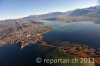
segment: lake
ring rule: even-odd
[[[93,22],[89,22],[83,21],[85,22],[76,22],[68,23],[52,22],[45,22],[44,25],[48,26],[46,25],[50,25],[52,28],[52,30],[46,34],[44,36],[45,40],[50,42],[61,41],[59,42],[67,41],[81,43],[83,43],[89,46],[97,48],[98,46],[100,49],[100,43],[99,45],[100,41],[100,25],[98,24],[94,24]],[[16,43],[16,44],[9,45],[3,46],[0,47],[0,66],[44,66],[43,64],[41,65],[37,65],[35,62],[36,57],[41,57],[43,56],[45,52],[49,52],[48,50],[50,49],[47,47],[36,44],[31,44],[28,46],[22,49],[21,49],[20,45]],[[51,52],[51,49],[50,50]]]
[[[46,34],[44,35],[44,39],[49,42],[56,42],[54,41],[63,42],[67,42],[65,41],[79,43],[88,45],[89,46],[94,48],[98,48],[96,47],[100,48],[100,24],[94,24],[93,22],[85,21],[75,22],[67,23],[63,23],[59,22],[49,21],[50,22],[45,22],[44,25],[50,25],[52,28],[52,30]]]

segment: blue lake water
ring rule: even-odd
[[[85,22],[78,22],[68,23],[52,22],[45,22],[44,26],[45,24],[46,26],[48,25],[52,27],[52,30],[46,34],[44,36],[45,40],[50,42],[61,41],[59,42],[68,41],[80,43],[83,43],[89,46],[97,48],[98,46],[100,49],[100,24],[94,24],[93,22],[89,22],[83,21]],[[40,56],[45,55],[43,54],[44,52],[43,53],[42,48],[40,48],[36,45],[38,44],[33,44],[28,47],[28,49],[21,49],[20,45],[18,44],[11,44],[13,45],[8,45],[0,47],[0,66],[33,66],[37,65],[35,66],[40,66],[40,65],[38,65],[34,64],[35,57],[42,57]],[[42,64],[41,66],[44,66]]]
[[[3,46],[0,46],[0,66],[43,66],[45,65],[38,64],[40,65],[36,64],[36,62],[35,61],[37,57],[41,57],[42,59],[43,52],[42,48],[38,48],[39,45],[37,44],[31,44],[28,46],[26,47],[28,48],[25,48],[21,49],[20,45],[17,43],[15,44]]]
[[[100,24],[94,24],[93,22],[83,21],[78,22],[64,23],[50,21],[50,22],[45,23],[45,25],[50,25],[52,28],[52,30],[46,34],[44,36],[45,40],[49,42],[53,42],[57,41],[62,42],[68,41],[73,42],[85,44],[91,47],[98,48],[96,47],[100,48]]]

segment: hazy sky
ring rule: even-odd
[[[56,11],[63,12],[71,10],[78,8],[84,8],[97,5],[97,0],[0,0],[0,20],[5,19],[10,19],[24,17],[29,15],[42,14],[50,12],[55,12]]]

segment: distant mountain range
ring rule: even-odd
[[[71,11],[63,12],[54,12],[46,14],[38,15],[33,15],[26,17],[18,19],[6,20],[0,21],[0,23],[5,22],[3,23],[10,22],[6,24],[8,24],[14,22],[20,22],[18,23],[23,22],[21,23],[25,22],[23,23],[33,22],[35,20],[39,20],[43,19],[48,20],[54,20],[64,22],[69,22],[78,21],[82,21],[80,20],[85,21],[85,20],[88,21],[92,21],[96,23],[99,23],[100,21],[100,5],[96,5],[98,6],[91,7],[80,9],[76,9]]]
[[[80,9],[76,9],[71,11],[63,12],[54,12],[46,14],[38,15],[32,15],[24,18],[24,19],[33,20],[33,18],[36,19],[41,19],[54,21],[65,22],[69,22],[82,21],[91,21],[95,23],[100,23],[100,5],[96,5],[98,6],[91,7]]]
[[[33,15],[26,17],[29,18],[50,18],[59,17],[72,16],[100,16],[100,5],[97,5],[97,6],[86,8],[80,9],[76,9],[71,11],[63,12],[54,12],[46,14],[38,15]]]

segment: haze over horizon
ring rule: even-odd
[[[97,1],[99,0],[73,0],[75,1],[71,0],[0,0],[0,9],[1,7],[0,12],[0,20],[11,19],[13,19],[25,17],[31,15],[36,15],[43,14],[51,12],[64,12],[72,10],[79,8],[85,8],[97,5]]]

